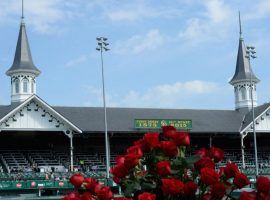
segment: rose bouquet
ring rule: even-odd
[[[190,138],[188,132],[178,132],[173,126],[166,126],[162,128],[162,133],[146,133],[142,139],[135,141],[133,145],[127,149],[126,154],[116,157],[116,165],[110,170],[114,181],[120,186],[123,192],[123,197],[114,198],[112,192],[109,187],[100,185],[96,180],[89,178],[85,178],[79,175],[73,175],[70,180],[73,185],[77,188],[76,198],[84,200],[94,199],[103,200],[119,199],[150,200],[176,200],[180,199],[187,200],[207,200],[238,199],[232,195],[235,190],[240,189],[250,184],[249,180],[246,175],[241,172],[236,164],[231,162],[227,163],[225,167],[218,168],[216,164],[224,159],[224,151],[216,147],[212,147],[209,149],[203,148],[197,151],[195,155],[186,157],[186,150],[190,143]],[[256,185],[258,190],[251,192],[243,192],[239,198],[241,200],[245,199],[250,200],[256,199],[263,200],[269,199],[270,181],[267,177],[258,177]],[[66,198],[65,200],[74,199],[72,198]]]
[[[128,148],[126,154],[117,158],[116,165],[110,170],[113,175],[113,180],[122,187],[125,196],[137,199],[140,194],[144,192],[155,195],[154,199],[174,200],[179,199],[221,199],[225,197],[232,199],[231,193],[235,190],[243,187],[249,184],[249,180],[238,168],[236,164],[232,163],[228,163],[225,168],[216,169],[216,163],[220,162],[224,158],[224,154],[221,149],[214,147],[207,149],[203,148],[196,152],[196,155],[187,157],[185,155],[186,148],[190,145],[190,138],[188,132],[178,132],[173,126],[166,126],[162,128],[162,133],[146,133],[142,139],[134,142],[134,145]]]

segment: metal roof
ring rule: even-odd
[[[40,72],[34,64],[32,58],[27,36],[26,32],[25,23],[23,22],[21,22],[19,35],[17,43],[15,55],[13,63],[9,70],[5,73],[10,76],[12,73],[19,72],[27,72],[35,74],[37,77],[40,73]]]
[[[253,82],[257,83],[260,81],[254,74],[247,58],[246,57],[246,49],[243,38],[241,37],[240,36],[238,51],[236,67],[235,73],[233,77],[229,83],[233,85],[233,84],[238,82],[250,80],[250,75]]]
[[[10,105],[0,105],[0,119],[1,119],[10,112],[14,109],[20,105],[20,103],[13,103]]]
[[[181,109],[161,109],[139,108],[107,108],[108,131],[113,132],[139,132],[140,130],[134,128],[134,120],[137,119],[192,119],[192,128],[191,132],[212,133],[239,133],[241,124],[243,119],[244,115],[237,111],[231,110],[203,110]],[[104,132],[104,112],[103,108],[99,107],[53,107],[56,111],[60,113],[77,126],[84,132]]]
[[[266,111],[266,109],[270,107],[270,103],[265,103],[265,104],[255,107],[254,108],[254,118],[256,121],[256,118],[260,115],[265,111]],[[242,131],[248,127],[252,122],[253,121],[252,114],[252,110],[251,110],[245,115],[244,119],[243,124],[241,128],[241,132]]]

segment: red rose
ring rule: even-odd
[[[173,157],[175,157],[177,155],[178,151],[176,144],[172,141],[161,141],[160,143],[160,147],[166,156]]]
[[[165,137],[171,138],[175,135],[173,134],[176,134],[176,130],[175,127],[171,126],[163,126],[162,129],[162,131]]]
[[[190,144],[190,138],[188,133],[186,132],[176,132],[172,137],[173,141],[177,144],[175,145],[182,146],[189,146]]]
[[[215,168],[215,164],[211,159],[207,157],[204,157],[202,158],[198,161],[194,163],[195,170],[196,168],[199,172],[202,168],[206,168],[205,167],[214,169]]]
[[[143,153],[140,147],[138,146],[132,146],[128,148],[127,151],[128,154],[132,154],[138,158],[141,158],[143,155]]]
[[[208,185],[212,185],[218,182],[219,178],[219,175],[216,173],[214,169],[209,168],[205,167],[207,168],[202,168],[201,171],[200,176],[201,174],[201,180],[204,184]]]
[[[224,195],[226,191],[226,188],[223,183],[217,183],[213,185],[212,184],[211,191],[211,195],[213,199],[221,199]]]
[[[72,192],[68,194],[62,199],[65,200],[80,200],[80,197],[78,193],[76,192]]]
[[[204,193],[203,200],[211,200],[211,194],[210,193],[206,193],[205,195]]]
[[[94,198],[92,198],[91,194],[88,192],[83,193],[80,197],[80,200],[94,200]]]
[[[124,156],[125,155],[119,155],[115,158],[116,164],[123,164],[125,159]]]
[[[234,185],[238,188],[240,189],[249,184],[250,182],[246,175],[242,173],[237,173],[233,181]]]
[[[195,152],[195,154],[200,156],[201,158],[209,156],[208,155],[208,150],[206,148],[202,148],[198,150]]]
[[[139,146],[143,152],[149,152],[150,150],[150,149],[147,145],[145,141],[146,140],[140,139],[138,140],[133,143],[135,146]]]
[[[196,184],[192,181],[188,181],[190,182],[186,182],[184,185],[184,194],[187,196],[192,197],[190,196],[195,196],[195,194],[197,190],[198,187],[197,184]]]
[[[125,164],[125,166],[128,170],[133,168],[137,165],[139,164],[139,160],[137,155],[135,154],[127,154],[125,157],[124,166]]]
[[[115,176],[112,177],[114,178],[112,178],[115,183],[119,184],[121,181],[121,179]]]
[[[153,150],[151,149],[158,147],[159,143],[159,133],[146,133],[143,138],[143,141],[144,139],[146,145],[148,146],[149,150]]]
[[[237,165],[234,163],[227,163],[226,167],[223,169],[224,173],[225,174],[227,178],[235,177],[236,174],[239,173],[239,169]]]
[[[118,200],[134,200],[132,198],[122,197],[116,197],[113,199]]]
[[[95,188],[98,183],[99,182],[95,179],[91,178],[85,178],[84,181],[85,188],[88,189],[92,194],[94,192]]]
[[[171,165],[169,161],[161,161],[159,162],[158,162],[156,166],[157,168],[157,174],[159,174],[161,176],[166,176],[171,174]]]
[[[269,178],[268,178],[264,176],[260,176],[260,178],[259,176],[256,182],[256,185],[257,191],[261,193],[268,194],[270,191],[270,182]]]
[[[112,174],[116,177],[121,179],[121,178],[125,177],[128,173],[128,171],[125,166],[124,164],[118,164],[120,165],[116,165],[110,170]]]
[[[257,199],[264,200],[270,200],[270,196],[267,194],[260,193],[259,195],[258,193],[259,198]]]
[[[256,194],[253,192],[249,192],[243,191],[240,196],[239,200],[255,200],[256,198]]]
[[[76,187],[77,188],[79,188],[82,184],[84,180],[84,178],[81,174],[77,173],[75,174],[73,174],[70,178],[70,183]]]
[[[155,200],[156,199],[156,195],[148,192],[145,192],[139,195],[138,196],[138,200]]]
[[[209,156],[214,159],[215,162],[218,162],[224,159],[224,151],[222,149],[215,147],[211,147],[209,151]]]
[[[162,186],[161,188],[164,194],[165,195],[169,195],[174,196],[178,195],[183,192],[184,188],[184,183],[177,179],[171,178],[167,178],[165,179],[166,178],[162,179]]]
[[[100,200],[111,200],[113,198],[113,194],[110,188],[111,187],[107,187],[105,186],[101,188],[97,191],[97,192],[96,194],[99,199]]]

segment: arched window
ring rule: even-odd
[[[241,98],[242,100],[246,100],[246,88],[245,87],[241,87],[240,91],[241,93]]]
[[[34,93],[34,80],[32,80],[31,85],[31,93]]]
[[[238,97],[239,99],[238,94],[238,90],[236,86],[235,89],[235,100],[238,101],[239,100]]]
[[[19,89],[19,79],[16,79],[15,82],[15,93],[19,93],[20,92]]]
[[[249,87],[249,91],[248,92],[250,101],[252,99],[252,95],[253,91],[250,90],[254,89]]]
[[[25,79],[23,81],[23,92],[26,93],[28,92],[28,81],[29,80]]]

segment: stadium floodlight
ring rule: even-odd
[[[253,94],[253,89],[252,78],[253,80],[251,66],[250,62],[251,58],[254,59],[256,58],[255,53],[256,55],[255,47],[253,46],[247,46],[246,49],[246,58],[248,59],[250,70],[250,94],[251,98],[252,112],[252,125],[254,141],[254,145],[255,163],[256,172],[256,176],[257,178],[259,174],[258,163],[257,145],[256,129],[255,126],[255,116],[254,111]]]
[[[108,180],[110,177],[110,161],[109,148],[110,150],[109,144],[109,140],[107,128],[107,113],[106,106],[105,89],[104,73],[103,58],[103,51],[109,51],[109,48],[104,47],[109,45],[109,43],[108,42],[104,42],[108,40],[108,38],[102,37],[98,37],[96,38],[98,47],[95,49],[98,51],[100,51],[101,58],[102,76],[102,85],[103,97],[104,115],[104,119],[105,137],[105,143],[106,161],[106,179]]]

